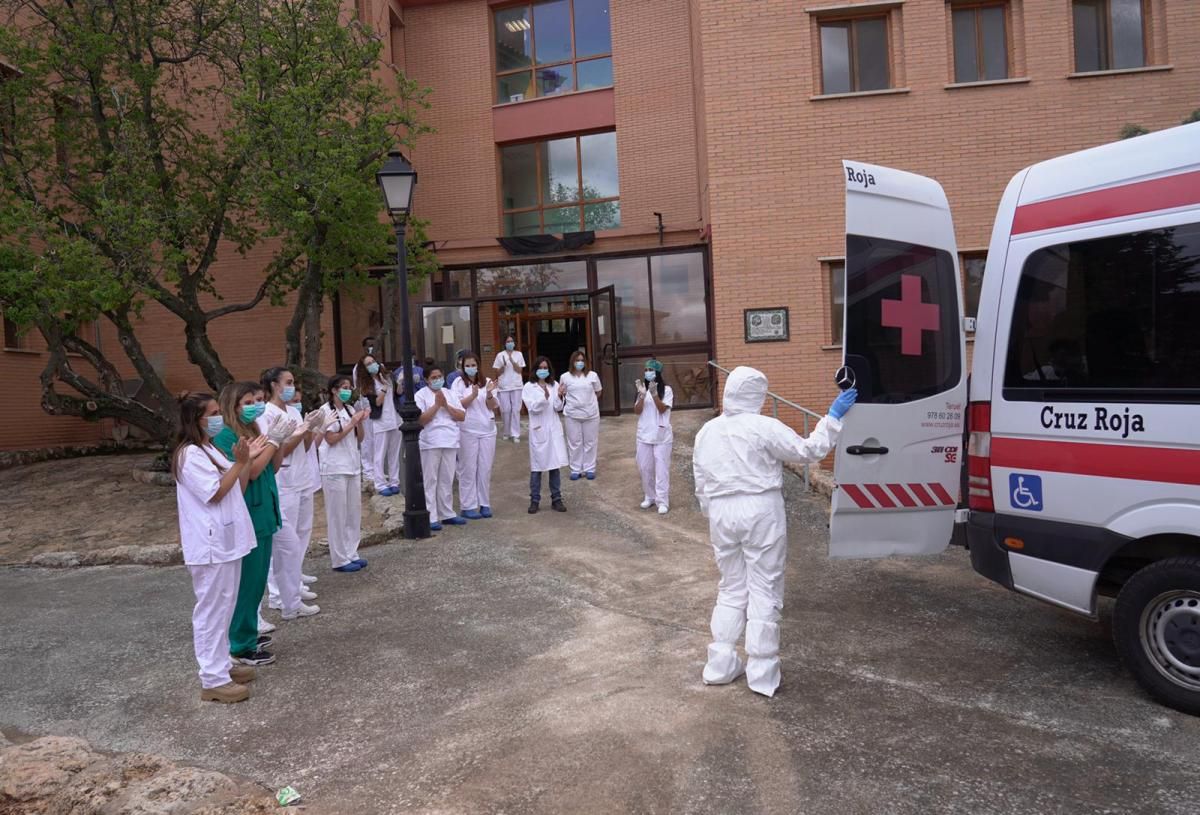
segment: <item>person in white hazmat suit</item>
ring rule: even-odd
[[[779,623],[784,596],[784,573],[787,550],[786,516],[782,494],[782,462],[817,463],[834,447],[842,426],[841,419],[858,396],[854,388],[841,393],[807,440],[776,419],[760,414],[768,391],[767,376],[751,367],[737,367],[729,374],[724,390],[722,414],[704,425],[696,436],[693,457],[695,488],[702,512],[709,520],[711,540],[720,574],[717,600],[711,616],[712,641],[702,677],[705,684],[728,684],[745,672],[750,689],[772,697],[780,684]],[[744,631],[747,661],[744,665],[735,648]]]

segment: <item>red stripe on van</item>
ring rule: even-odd
[[[912,508],[918,505],[912,498],[902,484],[886,484],[887,488],[895,497],[899,501],[901,505],[907,508]]]
[[[933,491],[934,494],[943,505],[954,505],[955,501],[941,483],[934,482],[928,484],[929,488]]]
[[[1053,472],[1187,485],[1200,485],[1200,450],[1129,445],[1061,442],[993,436],[991,444],[991,466],[1023,470]]]
[[[933,497],[929,494],[921,484],[917,483],[910,483],[909,488],[917,499],[925,506],[935,506],[937,503]]]
[[[875,505],[870,500],[862,491],[858,486],[850,484],[842,484],[841,487],[846,494],[860,507],[866,509],[874,509]]]
[[[1014,235],[1196,204],[1200,203],[1200,170],[1078,194],[1020,206],[1016,209],[1012,229]]]
[[[864,485],[870,494],[871,494],[882,508],[894,508],[896,505],[895,501],[891,498],[885,489],[880,484],[871,483]]]

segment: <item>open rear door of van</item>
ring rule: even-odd
[[[846,241],[843,355],[845,365],[852,370],[859,393],[857,404],[847,413],[835,457],[836,488],[832,500],[830,556],[835,557],[874,557],[939,553],[950,541],[958,501],[966,392],[965,350],[956,241],[948,203],[942,187],[933,179],[879,166],[843,161],[846,190]]]

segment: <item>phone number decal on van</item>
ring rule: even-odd
[[[1144,417],[1140,414],[1132,413],[1129,407],[1125,407],[1122,413],[1102,407],[1094,407],[1090,413],[1086,409],[1081,411],[1074,410],[1060,411],[1053,405],[1046,405],[1041,412],[1040,417],[1043,428],[1059,430],[1095,430],[1118,433],[1122,439],[1128,438],[1131,432],[1140,433],[1145,431]]]

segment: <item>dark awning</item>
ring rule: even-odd
[[[564,233],[560,236],[549,234],[505,237],[496,238],[501,246],[511,255],[530,255],[545,254],[578,249],[595,242],[595,231],[578,232]]]

